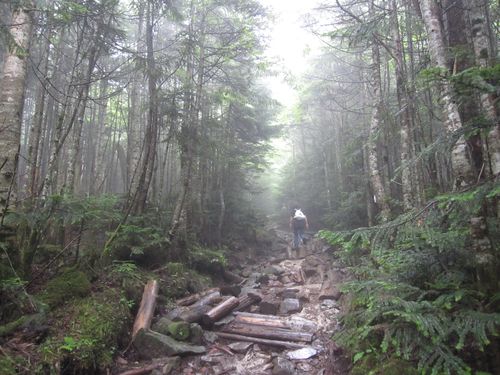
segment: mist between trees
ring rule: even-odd
[[[237,240],[257,241],[268,219],[286,223],[291,205],[300,204],[313,227],[345,232],[323,232],[323,237],[344,251],[361,250],[358,261],[344,252],[346,265],[367,267],[361,281],[402,275],[395,265],[409,262],[425,269],[424,263],[408,257],[403,241],[424,241],[439,253],[426,255],[443,267],[426,281],[443,286],[432,292],[446,294],[453,287],[442,280],[456,271],[464,277],[453,285],[482,294],[474,300],[474,309],[486,314],[472,321],[483,322],[484,335],[461,331],[449,333],[452,323],[440,321],[435,331],[420,329],[429,322],[411,318],[402,322],[421,334],[417,359],[399,345],[391,346],[390,328],[369,328],[381,339],[365,336],[382,349],[370,352],[346,341],[361,358],[373,355],[402,357],[421,369],[467,374],[471,367],[500,374],[500,365],[487,354],[498,347],[498,301],[498,176],[500,169],[500,130],[498,120],[498,48],[499,4],[489,0],[341,0],[325,2],[304,18],[305,27],[322,41],[303,76],[286,77],[298,93],[298,102],[286,109],[273,99],[264,78],[272,74],[285,75],[265,53],[273,15],[256,0],[127,1],[114,0],[22,1],[0,3],[0,236],[4,252],[1,259],[23,280],[30,280],[43,246],[56,243],[76,262],[87,256],[94,265],[131,239],[142,236],[163,249],[167,260],[188,260],[192,244],[220,247]],[[282,136],[288,143],[288,162],[279,170],[273,168],[271,139]],[[396,296],[420,303],[428,297],[430,285],[418,278],[404,281],[421,291],[412,296],[407,290]],[[468,345],[487,349],[482,367],[460,352]],[[447,308],[433,304],[437,297],[429,299],[426,313],[439,317]],[[430,338],[438,335],[439,359],[432,359]],[[85,232],[95,234],[92,251],[81,244]],[[400,258],[380,258],[389,249]],[[467,251],[474,262],[460,263]],[[425,234],[424,228],[444,234],[436,241],[437,233]],[[401,302],[398,312],[414,308]],[[454,304],[455,311],[463,313],[465,308]],[[143,243],[131,253],[145,251]],[[407,234],[410,227],[423,232]],[[354,324],[365,328],[368,320]],[[406,229],[387,234],[394,227]],[[454,234],[453,241],[442,238]]]

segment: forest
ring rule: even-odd
[[[500,2],[488,0],[185,0],[1,0],[0,5],[0,374],[298,374],[378,375],[415,374],[500,375],[500,62],[499,58]],[[287,319],[281,305],[269,317],[263,308],[273,304],[268,293],[286,293],[319,284],[320,301],[326,280],[336,280],[335,314],[327,318],[312,344],[269,344],[319,351],[314,359],[297,360],[260,343],[245,353],[270,358],[258,371],[213,364],[207,357],[214,351],[241,355],[229,344],[207,340],[221,311],[250,301],[238,318],[264,319],[262,326]],[[170,319],[165,337],[190,350],[153,355],[145,349],[160,322],[189,295],[198,295],[200,306],[212,288],[226,289],[230,284],[232,297],[217,296],[198,320]],[[302,208],[309,224],[301,248],[308,254],[291,260],[297,234],[292,228],[293,208]],[[141,334],[134,330],[143,313],[148,290],[155,300]],[[204,339],[185,344],[180,329],[194,330],[203,325]],[[319,259],[308,272],[299,271],[297,284],[284,270],[295,265],[305,271],[311,258]],[[252,336],[268,339],[269,332],[277,332],[293,342],[290,326]],[[311,296],[303,310],[328,307]],[[258,299],[246,287],[257,271]],[[280,22],[293,24],[297,31],[286,28],[276,43]],[[155,361],[162,357],[177,358],[172,368]],[[206,356],[196,356],[197,344],[211,348]]]

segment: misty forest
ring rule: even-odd
[[[0,374],[159,374],[404,375],[500,375],[500,63],[499,59],[500,3],[490,0],[0,0]]]

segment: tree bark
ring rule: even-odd
[[[288,329],[265,327],[264,326],[233,322],[224,328],[222,332],[236,334],[240,335],[256,337],[274,340],[298,341],[311,342],[314,335],[306,332],[296,332]]]
[[[24,100],[27,56],[32,25],[31,15],[24,8],[18,8],[13,11],[10,24],[9,31],[16,44],[12,51],[7,52],[4,62],[2,75],[0,79],[0,191],[0,227],[3,223],[5,214],[11,205],[16,203],[17,197],[16,174],[21,131],[22,115]]]
[[[227,315],[239,305],[239,298],[232,296],[223,302],[213,308],[206,313],[202,317],[202,321],[205,326],[210,327],[216,322]]]
[[[262,338],[252,337],[236,334],[227,333],[223,332],[216,332],[218,337],[232,340],[241,341],[251,342],[255,343],[268,345],[273,346],[284,347],[290,349],[300,349],[306,347],[305,345],[290,342],[275,340],[271,340]]]
[[[150,327],[156,305],[156,301],[158,293],[159,285],[157,280],[151,280],[145,285],[140,306],[133,326],[132,333],[132,342],[140,329],[148,330]]]

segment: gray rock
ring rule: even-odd
[[[214,326],[217,327],[225,326],[226,325],[233,321],[235,319],[234,315],[229,315],[225,317],[214,323]]]
[[[228,345],[228,347],[232,350],[237,353],[245,353],[249,350],[248,349],[254,344],[250,342],[235,342]]]
[[[218,353],[214,354],[210,354],[202,356],[200,358],[201,361],[204,362],[212,364],[216,364],[220,363],[223,359],[223,358],[222,354]]]
[[[207,342],[210,343],[214,343],[218,338],[218,337],[214,332],[208,331],[204,331],[203,335],[203,339]]]
[[[162,357],[166,355],[170,356],[182,354],[201,354],[206,352],[206,348],[203,346],[196,346],[179,342],[168,336],[153,331],[141,329],[134,340],[133,345],[142,358],[150,359]]]
[[[195,323],[191,323],[190,326],[190,334],[189,341],[194,344],[197,345],[201,345],[203,341],[204,330],[203,329],[199,324]]]
[[[259,304],[259,309],[261,314],[270,315],[275,315],[278,311],[280,304],[276,301],[261,301]]]
[[[299,312],[303,309],[299,300],[295,298],[285,298],[281,303],[279,309],[279,313],[284,315],[293,313],[298,312]]]
[[[277,357],[273,359],[273,364],[274,366],[272,372],[273,375],[294,375],[295,371],[294,364],[290,361],[282,357]]]
[[[162,375],[166,375],[171,374],[171,373],[179,368],[181,361],[180,357],[176,356],[174,357],[170,357],[166,363],[165,363],[161,369],[162,373]]]
[[[331,299],[323,299],[321,303],[320,308],[325,309],[330,309],[336,307],[337,304],[335,300]]]
[[[317,350],[311,347],[306,347],[304,348],[303,348],[288,352],[286,356],[287,356],[288,359],[295,360],[301,360],[308,359],[314,356],[318,353]]]

